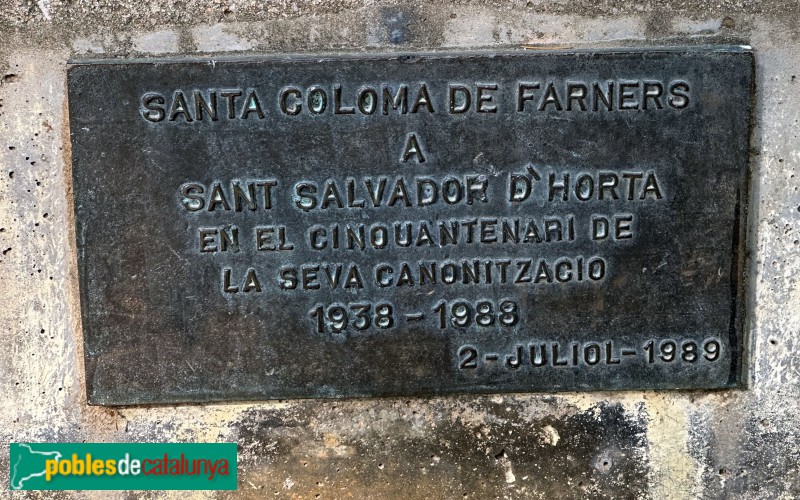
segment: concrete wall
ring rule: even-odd
[[[800,494],[800,364],[796,350],[800,342],[800,42],[800,18],[797,1],[722,0],[718,1],[537,0],[508,2],[428,0],[380,4],[369,0],[278,0],[270,2],[211,0],[151,1],[1,0],[0,11],[0,385],[0,488],[8,494],[8,441],[237,441],[240,446],[239,495],[248,497],[309,498],[417,497],[422,498],[797,498]],[[289,401],[199,406],[111,408],[86,406],[73,232],[65,87],[66,61],[71,58],[306,52],[641,46],[710,43],[752,44],[757,60],[757,101],[751,155],[753,173],[749,284],[749,332],[753,339],[751,388],[738,391],[537,394],[339,401]],[[138,496],[95,493],[94,498]],[[65,493],[53,496],[83,498],[83,494]],[[146,497],[186,497],[154,493]]]

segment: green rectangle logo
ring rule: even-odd
[[[15,490],[235,490],[237,486],[237,443],[10,443],[10,489]]]

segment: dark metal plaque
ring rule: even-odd
[[[95,405],[306,397],[407,395],[470,392],[739,387],[743,377],[743,273],[749,120],[753,75],[753,55],[742,48],[705,49],[210,60],[77,63],[68,71],[77,241],[88,397]]]

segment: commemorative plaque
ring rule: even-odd
[[[253,59],[104,61],[72,64],[68,77],[74,201],[88,397],[91,404],[131,404],[309,397],[340,397],[485,392],[738,387],[743,381],[743,270],[748,192],[748,141],[754,65],[751,52],[737,47],[662,50],[295,57]]]

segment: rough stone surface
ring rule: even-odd
[[[0,336],[3,389],[0,393],[0,444],[15,441],[237,441],[240,446],[240,496],[291,498],[711,498],[784,499],[800,497],[800,404],[800,364],[794,350],[800,345],[800,149],[798,145],[800,61],[798,4],[794,1],[634,1],[398,2],[290,0],[273,2],[173,1],[4,1],[0,2]],[[143,57],[174,54],[200,55],[230,51],[259,53],[517,48],[641,46],[740,42],[754,46],[757,63],[757,97],[751,157],[753,171],[749,279],[749,331],[752,338],[751,383],[747,390],[712,392],[639,392],[291,402],[113,409],[86,406],[84,387],[70,186],[69,146],[65,100],[66,60],[89,57]],[[63,493],[51,495],[60,498],[179,498],[188,494]],[[8,492],[8,452],[0,452],[0,488]],[[228,494],[206,493],[197,497],[224,497]]]

